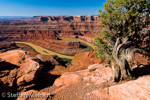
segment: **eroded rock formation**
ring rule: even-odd
[[[4,98],[2,94],[0,97],[2,99],[4,99],[8,98],[9,94],[7,93],[11,93],[14,94],[18,92],[23,92],[27,91],[31,89],[40,89],[46,86],[48,86],[52,85],[55,79],[59,77],[59,75],[61,75],[65,69],[66,68],[62,69],[63,68],[62,66],[65,65],[65,61],[64,63],[63,60],[56,56],[52,56],[46,55],[50,57],[44,59],[44,61],[41,61],[40,59],[33,57],[34,58],[28,57],[26,56],[25,51],[19,50],[11,50],[0,54],[0,93],[6,94],[5,98]],[[10,97],[11,99],[15,99],[18,97],[16,96],[14,97]],[[57,70],[60,68],[61,68],[61,70]],[[57,66],[61,66],[61,67],[57,67]],[[32,59],[34,60],[31,60]]]
[[[1,61],[0,62],[1,64],[0,69],[1,67],[0,74],[1,86],[2,88],[0,89],[5,89],[1,91],[8,93],[9,92],[13,93],[19,91],[25,91],[36,86],[36,84],[37,74],[40,69],[40,67],[38,63],[34,61],[33,61],[26,57],[25,52],[20,50],[11,50],[13,51],[8,51],[4,53],[1,53],[0,56]]]

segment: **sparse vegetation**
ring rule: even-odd
[[[47,51],[43,50],[43,52],[47,53],[48,55],[49,53]]]
[[[64,62],[65,60],[67,63],[66,62],[67,69],[66,67],[67,71],[70,67],[70,66],[72,59],[62,58]]]

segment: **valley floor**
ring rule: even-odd
[[[19,43],[29,45],[30,46],[39,53],[42,54],[48,54],[53,55],[57,55],[62,58],[74,59],[73,58],[73,56],[69,56],[57,53],[49,50],[37,45],[27,42],[16,42],[14,43]],[[91,46],[94,50],[95,46],[94,45],[90,43],[80,39],[75,39],[86,44],[89,46]]]

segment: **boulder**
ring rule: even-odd
[[[55,93],[59,92],[63,89],[67,87],[68,87],[81,83],[81,82],[89,84],[87,83],[91,83],[95,85],[101,85],[105,83],[109,82],[112,75],[111,72],[111,68],[109,67],[107,67],[101,64],[94,64],[90,66],[89,65],[88,69],[78,71],[72,72],[66,72],[61,76],[55,80],[54,85],[58,87],[58,89],[53,92]],[[95,69],[96,70],[91,70],[91,69]]]
[[[25,51],[17,50],[13,50],[3,53],[0,54],[0,58],[4,59],[5,61],[12,64],[17,65],[23,62],[24,60],[25,62]]]

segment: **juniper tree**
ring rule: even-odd
[[[104,9],[103,11],[99,10],[100,15],[101,25],[103,26],[103,30],[99,33],[101,37],[95,37],[94,44],[96,46],[95,51],[97,57],[101,59],[105,59],[106,58],[110,60],[111,68],[112,66],[113,80],[117,81],[130,78],[132,75],[133,70],[132,69],[134,58],[135,51],[136,52],[150,56],[148,55],[150,55],[148,51],[149,51],[150,43],[148,38],[146,37],[150,35],[149,30],[146,30],[146,32],[142,32],[147,28],[148,29],[150,13],[150,0],[107,0],[104,4]],[[142,47],[146,46],[145,47],[145,48]]]

